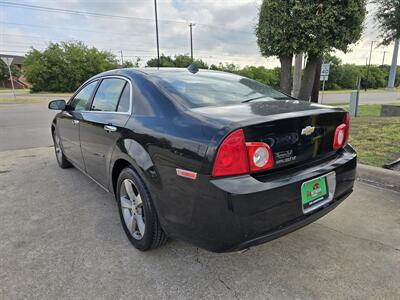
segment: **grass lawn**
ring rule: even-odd
[[[355,118],[351,118],[350,133],[350,137],[349,141],[356,149],[358,153],[358,160],[361,163],[381,167],[385,164],[392,162],[400,157],[400,117],[380,117],[380,113],[381,105],[361,105],[359,108],[359,116]],[[346,106],[341,106],[345,109],[348,109],[348,105]]]
[[[21,94],[28,93],[31,91],[28,89],[15,89],[15,93],[17,94]],[[12,89],[4,88],[0,88],[0,94],[3,93],[12,93],[13,91]]]
[[[30,104],[45,103],[49,102],[49,100],[45,98],[30,98],[21,96],[17,96],[15,100],[13,97],[0,97],[0,104]]]

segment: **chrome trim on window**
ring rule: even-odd
[[[109,78],[116,78],[124,80],[129,83],[130,87],[130,99],[129,108],[128,112],[108,111],[101,111],[83,110],[78,112],[83,113],[90,113],[109,114],[114,114],[131,115],[132,113],[133,104],[132,101],[133,87],[130,79],[127,78],[127,77],[115,75],[105,75],[107,76],[97,78],[92,81],[88,82],[86,85],[96,80],[101,80]],[[93,103],[94,97],[93,99],[91,104]],[[119,107],[115,108],[118,109],[118,108]],[[100,84],[101,86],[101,81]]]

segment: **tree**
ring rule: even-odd
[[[43,51],[31,48],[24,61],[25,70],[24,74],[27,79],[32,85],[32,91],[71,92],[75,90],[85,81],[96,74],[112,69],[117,68],[118,66],[115,56],[109,52],[87,47],[81,42],[62,42],[60,43],[52,43]]]
[[[160,67],[174,67],[185,68],[192,64],[192,63],[196,65],[199,69],[208,69],[208,65],[203,61],[201,59],[197,59],[192,62],[191,57],[188,55],[175,55],[174,58],[173,57],[162,54],[160,57]],[[158,66],[158,62],[157,58],[153,58],[149,60],[148,60],[146,64],[149,67],[156,67]]]
[[[307,62],[299,95],[299,99],[308,100],[310,97],[314,82],[317,66],[321,60],[324,53],[328,53],[335,49],[347,53],[349,50],[349,46],[357,42],[361,37],[363,29],[363,24],[366,14],[366,0],[343,1],[331,0],[318,1],[307,1],[301,10],[299,22],[306,40],[307,50]]]
[[[284,92],[290,94],[291,90],[292,68],[292,62],[294,53],[300,53],[299,48],[299,40],[303,38],[298,32],[298,28],[295,27],[296,22],[294,19],[296,8],[296,1],[292,0],[287,1],[271,0],[264,0],[261,5],[258,24],[256,28],[256,33],[257,41],[261,54],[266,57],[275,56],[279,58],[281,64],[280,81],[280,89]]]
[[[323,53],[336,49],[347,52],[350,45],[360,40],[366,13],[366,0],[339,1],[335,0],[307,0],[303,1],[295,0],[282,1],[278,0],[264,0],[261,6],[258,25],[256,29],[257,40],[262,56],[277,56],[281,62],[281,90],[289,94],[291,89],[291,70],[293,54],[307,53],[307,63],[304,73],[299,96],[302,99],[309,100],[314,82],[317,66],[322,60]]]
[[[395,43],[392,62],[388,84],[388,88],[393,88],[395,84],[398,54],[400,41],[400,0],[374,0],[374,3],[378,5],[378,10],[376,16],[376,18],[379,23],[379,27],[381,32],[382,42],[383,45],[388,45],[393,42]]]
[[[126,60],[119,66],[122,68],[138,68],[140,65],[140,61],[142,60],[138,57],[134,60]]]

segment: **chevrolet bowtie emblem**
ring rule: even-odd
[[[301,132],[301,135],[305,135],[307,136],[312,134],[313,132],[314,134],[315,129],[316,128],[312,126],[308,126],[304,128],[303,128]]]

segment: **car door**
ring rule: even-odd
[[[57,127],[64,153],[68,159],[78,167],[84,169],[85,167],[82,155],[79,136],[80,132],[80,123],[83,118],[82,112],[85,111],[90,103],[90,100],[98,82],[97,80],[86,84],[70,101],[67,109],[63,111],[57,121]]]
[[[108,173],[111,155],[117,140],[123,134],[124,126],[127,122],[130,116],[132,108],[131,99],[131,82],[123,77],[111,76],[102,79],[93,98],[89,111],[83,113],[83,118],[80,124],[80,139],[83,157],[85,162],[86,172],[99,183],[105,187],[108,187]]]

